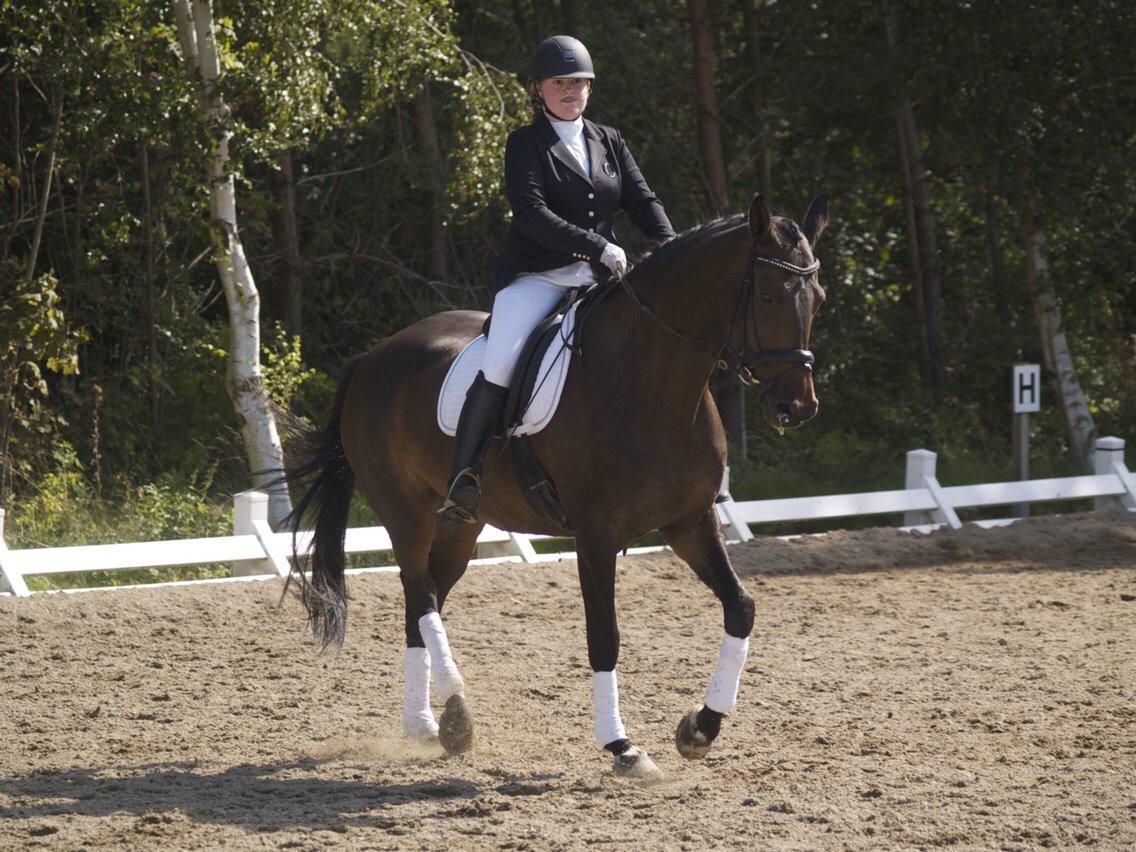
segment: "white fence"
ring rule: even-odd
[[[942,525],[961,528],[957,509],[1092,498],[1096,509],[1136,509],[1136,479],[1124,464],[1124,440],[1108,437],[1097,440],[1094,456],[1094,475],[949,487],[941,486],[936,477],[936,453],[920,449],[907,453],[906,488],[890,491],[769,500],[718,503],[718,510],[726,540],[743,542],[754,538],[748,525],[866,515],[903,513],[905,528],[925,530]],[[234,497],[234,535],[222,537],[168,541],[9,550],[3,542],[3,509],[0,513],[0,593],[28,596],[25,576],[231,562],[233,578],[255,579],[286,576],[290,569],[292,546],[290,533],[273,533],[267,522],[267,496],[254,490]],[[503,558],[530,563],[557,559],[569,554],[537,554],[531,541],[548,537],[506,532],[487,526],[478,539],[483,551],[494,551],[493,557],[474,561],[498,561]],[[391,541],[384,527],[348,529],[345,550],[351,554],[391,551]],[[299,545],[303,552],[311,533],[301,533]],[[1013,522],[1008,520],[979,522],[988,526]],[[351,569],[349,574],[364,570],[398,570],[392,566],[378,569]],[[632,553],[660,548],[633,548]]]

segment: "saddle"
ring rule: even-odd
[[[526,499],[532,508],[559,530],[572,535],[571,522],[564,510],[554,484],[538,458],[529,436],[541,430],[550,422],[559,402],[572,355],[579,354],[583,327],[587,318],[615,287],[611,281],[589,288],[582,296],[579,289],[570,290],[532,332],[522,348],[495,435],[504,439],[523,485]],[[465,393],[476,374],[492,319],[491,314],[482,326],[481,334],[463,348],[448,371],[439,395],[438,423],[443,432],[453,436]]]

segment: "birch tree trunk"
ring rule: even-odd
[[[1054,392],[1063,414],[1071,451],[1085,469],[1090,470],[1092,466],[1092,454],[1096,436],[1096,428],[1078,379],[1066,337],[1063,321],[1044,252],[1044,234],[1036,217],[1028,229],[1026,251],[1028,280],[1035,317],[1041,340],[1045,365],[1053,383]]]
[[[260,382],[259,295],[237,230],[235,184],[229,166],[230,114],[219,87],[219,58],[214,33],[211,0],[176,0],[172,0],[183,57],[183,67],[189,79],[200,85],[201,121],[216,134],[205,166],[209,186],[214,256],[229,311],[230,337],[226,387],[242,425],[241,431],[255,486],[264,487],[273,477],[271,471],[284,469],[282,443]],[[270,494],[269,518],[274,527],[279,526],[291,508],[287,490],[280,486]]]

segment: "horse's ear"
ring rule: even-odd
[[[751,234],[756,241],[769,232],[772,216],[769,206],[761,193],[754,195],[749,207],[748,216],[748,221]]]
[[[813,199],[804,218],[803,225],[803,232],[810,245],[813,246],[827,225],[828,217],[828,208],[829,194],[823,194]]]

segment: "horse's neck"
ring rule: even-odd
[[[733,259],[739,256],[735,243],[741,244],[734,229],[700,241],[672,260],[668,268],[634,285],[641,300],[682,334],[686,342],[641,309],[625,294],[614,294],[596,337],[605,341],[601,344],[607,351],[602,362],[610,365],[614,373],[644,392],[636,395],[656,424],[671,418],[688,424],[701,401],[716,363],[698,347],[715,351],[723,344],[730,313],[725,303],[736,288]]]

